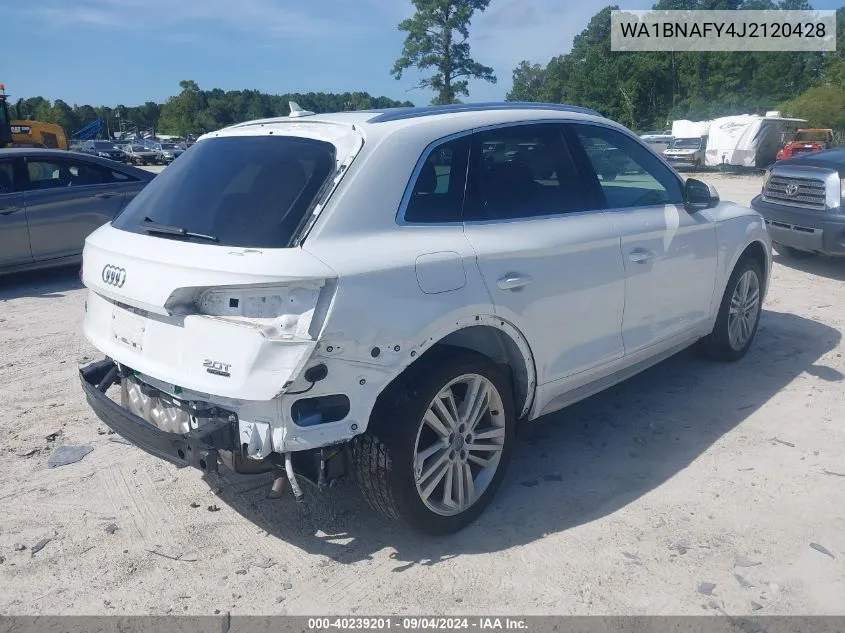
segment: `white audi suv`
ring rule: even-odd
[[[693,344],[714,358],[733,361],[745,355],[755,335],[771,268],[771,245],[763,220],[755,211],[720,199],[713,188],[698,180],[683,180],[663,159],[627,129],[588,109],[563,105],[504,103],[461,105],[315,115],[291,103],[291,116],[243,123],[206,135],[155,179],[113,221],[87,237],[82,277],[88,289],[84,334],[106,357],[79,370],[90,406],[105,423],[140,448],[177,465],[213,470],[221,463],[240,472],[276,471],[301,499],[303,478],[322,486],[346,472],[354,473],[368,502],[385,516],[427,533],[452,533],[475,519],[496,494],[513,448],[515,428],[602,390]]]

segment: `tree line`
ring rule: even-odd
[[[294,101],[304,108],[316,112],[325,112],[379,108],[413,106],[409,101],[400,102],[386,97],[374,97],[365,92],[327,93],[317,92],[271,95],[256,90],[224,91],[220,89],[203,90],[192,80],[180,81],[180,93],[167,99],[164,104],[150,102],[132,107],[120,105],[114,108],[104,106],[70,105],[59,99],[52,102],[42,97],[21,99],[16,102],[20,117],[59,124],[71,135],[96,119],[108,122],[108,128],[113,134],[118,130],[122,120],[124,129],[154,130],[158,133],[182,136],[194,136],[236,123],[254,119],[289,115],[289,101]]]
[[[663,128],[674,119],[705,120],[721,116],[779,110],[783,113],[808,119],[810,125],[845,129],[845,8],[837,9],[837,51],[828,52],[611,52],[610,47],[611,11],[619,7],[609,6],[596,13],[587,26],[574,40],[571,52],[553,58],[545,66],[524,60],[513,70],[513,87],[507,95],[507,100],[570,103],[590,107],[635,130]],[[803,0],[658,0],[654,9],[811,9],[810,4]]]

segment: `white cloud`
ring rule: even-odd
[[[471,99],[477,101],[502,99],[511,88],[513,69],[523,60],[544,65],[553,57],[570,51],[574,37],[585,29],[591,17],[606,5],[592,1],[583,2],[554,0],[500,0],[474,19],[471,34],[472,56],[479,62],[494,68],[498,81],[496,85],[476,81],[471,83]]]
[[[346,9],[339,12],[307,10],[292,3],[282,3],[275,0],[146,0],[85,0],[69,8],[65,3],[54,0],[51,5],[25,8],[20,11],[35,16],[49,23],[95,27],[125,28],[148,37],[162,36],[177,30],[188,33],[202,29],[210,24],[256,35],[309,39],[314,38],[329,38],[359,34],[371,28],[361,15],[356,21],[352,5],[346,5]],[[344,3],[333,2],[343,10]]]
[[[10,12],[37,18],[37,22],[58,31],[96,32],[103,29],[120,30],[147,41],[161,41],[199,48],[213,46],[223,37],[222,48],[247,47],[254,50],[278,48],[281,43],[291,43],[305,51],[311,42],[319,42],[321,60],[329,60],[340,54],[347,60],[357,52],[379,48],[378,59],[390,48],[392,56],[377,62],[373,55],[366,56],[375,73],[385,74],[401,51],[402,34],[397,31],[397,23],[414,12],[410,0],[319,0],[309,3],[290,0],[73,0],[40,0],[21,3]],[[471,30],[472,54],[477,61],[494,68],[499,83],[471,82],[472,100],[499,100],[510,90],[512,71],[522,59],[544,64],[554,56],[570,51],[573,38],[585,28],[590,18],[612,0],[493,0],[488,11],[475,16]],[[415,84],[420,75],[411,70],[396,86],[402,90]],[[419,103],[426,103],[432,94],[427,91],[412,91],[405,96]],[[647,7],[653,0],[628,0],[627,5]],[[328,79],[334,72],[327,67],[324,74]]]
[[[512,27],[529,26],[535,24],[541,19],[535,6],[527,0],[511,0],[511,1],[500,5],[496,8],[490,10],[486,17],[485,22],[489,25],[500,27]]]

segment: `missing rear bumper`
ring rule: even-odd
[[[99,419],[107,426],[135,446],[154,456],[180,467],[191,466],[206,472],[217,472],[220,462],[227,468],[241,474],[259,474],[276,470],[284,472],[297,499],[303,498],[294,471],[321,489],[346,473],[346,457],[342,442],[333,446],[284,454],[273,452],[263,459],[250,458],[245,445],[239,445],[239,419],[237,413],[214,406],[207,408],[194,408],[198,403],[191,401],[176,401],[150,384],[137,382],[130,369],[119,367],[111,358],[80,368],[80,380],[89,404]],[[114,383],[134,384],[146,399],[146,406],[138,407],[138,403],[117,403],[105,394]],[[171,430],[180,428],[184,412],[190,414],[197,426],[184,433]],[[172,409],[169,416],[156,413],[155,403],[166,401]],[[132,408],[152,417],[150,421],[133,412]],[[164,429],[152,422],[160,423]]]
[[[137,447],[150,454],[165,460],[179,467],[191,466],[204,471],[217,471],[220,451],[237,451],[234,434],[238,418],[232,414],[210,419],[200,427],[185,434],[166,432],[134,414],[110,399],[105,392],[114,380],[116,365],[112,360],[108,359],[80,368],[80,380],[88,402],[99,419],[107,426]]]

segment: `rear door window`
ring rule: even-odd
[[[239,136],[208,139],[199,143],[150,182],[112,223],[115,228],[146,235],[145,222],[181,228],[187,232],[214,237],[220,245],[244,247],[282,248],[289,246],[314,203],[334,172],[336,153],[333,144],[311,139],[286,136]]]
[[[115,181],[112,170],[100,166],[79,161],[63,160],[37,160],[27,159],[27,168],[29,183],[27,189],[32,190],[41,190],[68,187],[77,187],[106,184]]]
[[[474,138],[464,218],[469,221],[492,221],[526,219],[583,211],[588,208],[586,195],[563,139],[560,126],[555,124],[532,124],[506,127],[477,133]]]

